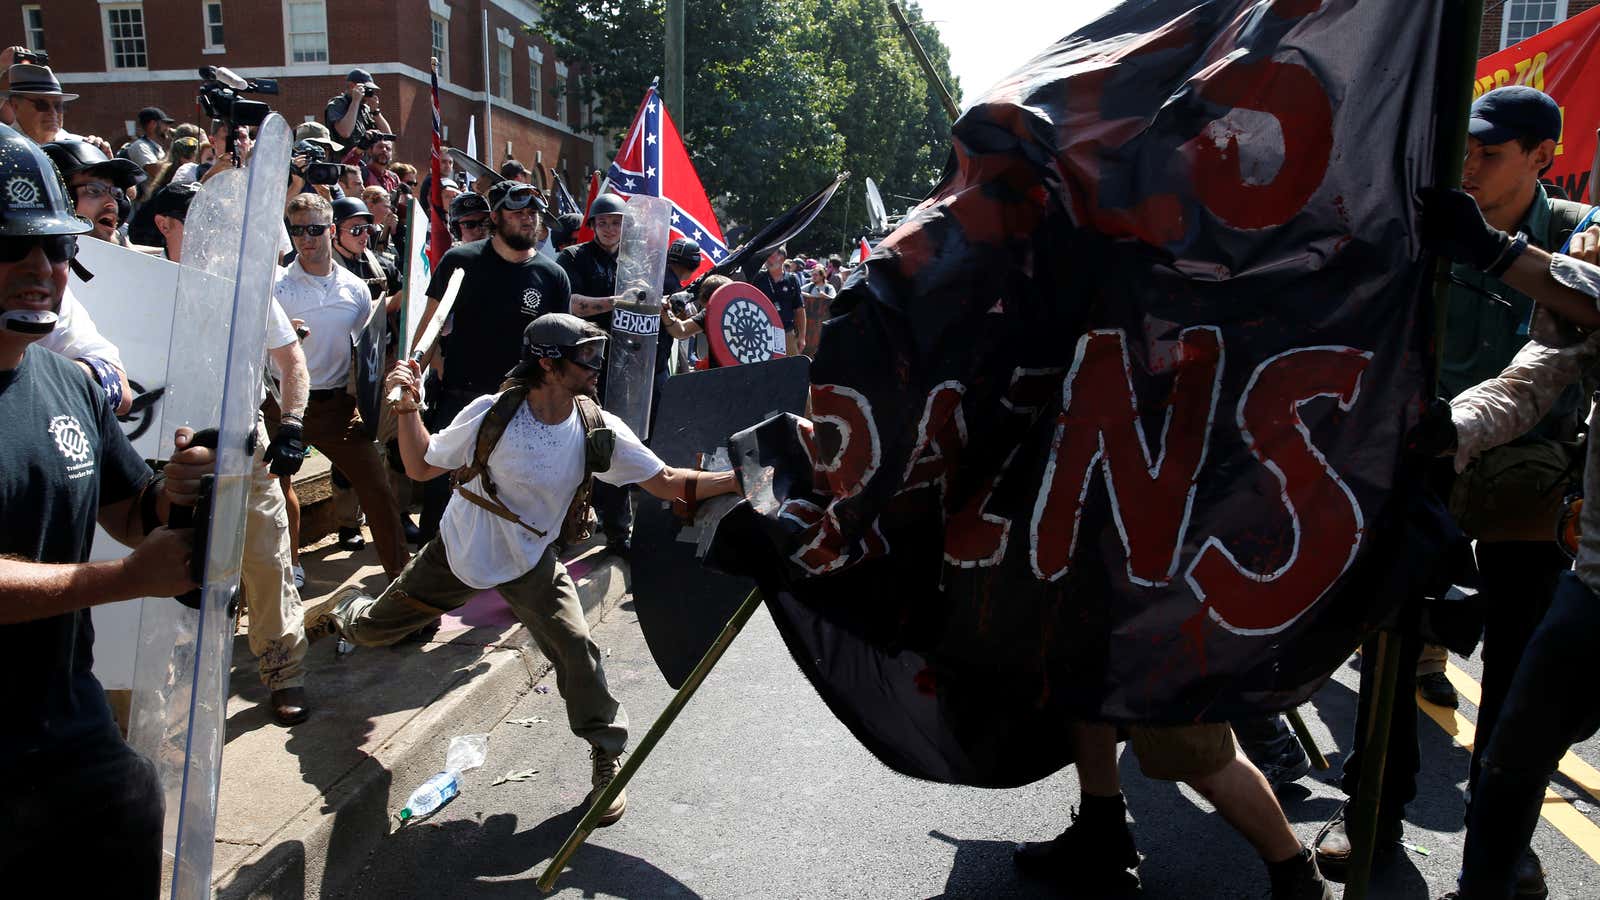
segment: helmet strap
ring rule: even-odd
[[[0,314],[0,321],[6,331],[33,336],[41,336],[49,334],[55,327],[59,317],[56,312],[40,310],[14,310]]]

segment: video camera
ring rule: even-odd
[[[260,125],[271,111],[270,106],[263,102],[245,99],[239,94],[252,93],[275,95],[280,92],[277,79],[246,79],[223,67],[204,66],[197,69],[202,81],[197,99],[203,113],[213,120],[225,121],[231,125],[252,127]]]
[[[14,62],[25,62],[45,66],[49,65],[49,55],[47,51],[43,50],[34,50],[18,49],[14,55]]]
[[[313,141],[303,140],[294,145],[291,161],[291,172],[303,178],[308,184],[329,186],[337,184],[342,173],[343,165],[326,162],[326,152],[323,146]],[[306,160],[303,169],[296,166],[294,161],[302,158]]]
[[[397,135],[388,133],[373,131],[366,131],[360,139],[355,142],[356,147],[364,151],[370,148],[376,143],[380,141],[392,141],[397,139]]]

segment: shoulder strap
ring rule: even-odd
[[[579,395],[574,397],[585,435],[584,474],[585,481],[592,476],[596,470],[589,450],[589,436],[605,426],[600,407],[594,400],[585,396]]]
[[[1560,248],[1590,209],[1588,205],[1568,200],[1550,199],[1548,205],[1550,216],[1546,243],[1552,252]]]
[[[488,459],[510,422],[515,416],[519,407],[526,399],[522,392],[511,390],[504,392],[497,397],[481,422],[476,437],[472,462],[456,471],[455,478],[458,484],[465,484],[481,474],[487,473]]]

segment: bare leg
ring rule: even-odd
[[[1120,795],[1120,777],[1117,766],[1118,755],[1116,731],[1115,726],[1096,723],[1079,722],[1074,725],[1075,733],[1076,766],[1078,771],[1081,791],[1084,795],[1104,797],[1116,797]]]
[[[1251,843],[1262,858],[1269,863],[1286,860],[1299,854],[1303,848],[1288,822],[1266,779],[1241,752],[1236,751],[1234,759],[1215,773],[1187,782],[1220,812],[1225,820]]]

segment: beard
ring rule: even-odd
[[[531,236],[512,230],[498,231],[501,239],[507,246],[516,251],[526,251],[533,248],[534,244]]]

